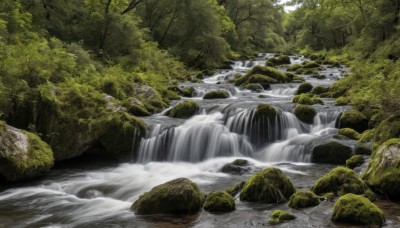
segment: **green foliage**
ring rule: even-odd
[[[289,202],[289,207],[297,209],[303,208],[316,206],[319,205],[320,201],[319,202],[319,197],[312,192],[307,190],[302,190],[298,191],[290,197]]]
[[[232,196],[226,192],[212,192],[210,193],[209,193],[206,200],[204,204],[204,210],[211,212],[229,212],[235,210],[235,202]]]
[[[366,198],[362,196],[352,194],[348,194],[339,198],[335,204],[333,210],[332,221],[344,223],[349,224],[359,225],[374,226],[382,226],[385,220],[384,213],[376,205],[372,203]]]

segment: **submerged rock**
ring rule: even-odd
[[[386,142],[375,151],[372,155],[369,161],[369,165],[362,175],[362,179],[366,181],[366,184],[372,188],[375,191],[388,197],[392,199],[400,199],[400,138],[396,139],[393,139]]]
[[[349,224],[359,225],[374,226],[382,226],[385,220],[384,214],[376,205],[371,202],[366,198],[362,196],[352,194],[348,194],[339,198],[335,204],[333,210],[332,221],[344,223]]]
[[[315,146],[312,150],[312,156],[311,161],[317,163],[338,164],[345,164],[347,159],[351,157],[353,153],[353,149],[349,146],[343,144],[336,141],[331,141]]]
[[[295,216],[288,213],[284,211],[280,210],[275,210],[270,217],[268,221],[268,223],[272,225],[276,225],[284,222],[296,219],[296,217]]]
[[[235,210],[235,202],[232,196],[226,192],[211,192],[208,196],[205,202],[204,206],[204,210],[211,212],[229,212]]]
[[[296,191],[292,183],[288,177],[279,169],[275,168],[267,168],[253,175],[246,183],[243,189],[240,194],[240,199],[244,201],[254,202],[269,203],[279,203],[286,202]]]
[[[184,119],[192,117],[197,111],[198,111],[199,107],[197,103],[193,101],[183,101],[172,108],[170,112],[169,116],[173,118],[180,118]]]
[[[289,207],[297,209],[302,208],[311,207],[319,205],[320,201],[319,202],[319,197],[312,192],[307,190],[302,190],[298,191],[290,197],[289,202]]]
[[[225,99],[230,97],[229,93],[228,92],[228,91],[221,89],[219,90],[211,91],[207,93],[203,96],[203,99]]]
[[[329,172],[329,173],[319,178],[311,189],[315,194],[319,195],[323,195],[323,194],[332,192],[341,195],[348,193],[361,194],[365,192],[366,187],[364,183],[358,178],[353,170],[343,167],[337,167]]]
[[[131,208],[138,215],[163,214],[188,214],[195,213],[200,211],[203,205],[204,201],[204,194],[201,192],[196,184],[185,178],[179,178],[154,187],[150,192],[147,192],[140,196],[139,199],[134,202]]]
[[[18,181],[25,180],[41,176],[49,170],[53,166],[54,160],[52,151],[49,145],[41,140],[39,136],[29,132],[17,129],[8,125],[3,122],[0,122],[0,179],[4,179],[7,181]]]

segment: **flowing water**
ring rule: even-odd
[[[257,60],[233,62],[231,70],[222,70],[212,76],[204,78],[204,83],[184,83],[180,86],[193,86],[196,90],[195,97],[189,99],[195,100],[201,107],[197,115],[188,120],[174,119],[161,114],[145,118],[151,129],[148,137],[141,141],[137,164],[118,164],[111,162],[97,162],[60,166],[54,169],[44,178],[16,186],[4,186],[0,192],[0,226],[13,227],[89,227],[261,227],[268,226],[267,221],[274,209],[287,210],[297,216],[295,222],[279,225],[283,227],[340,227],[340,224],[333,224],[330,220],[333,202],[323,201],[319,206],[302,210],[289,209],[286,204],[277,205],[248,203],[236,199],[236,211],[225,214],[213,214],[204,211],[195,215],[183,216],[158,215],[152,216],[136,216],[130,209],[133,202],[142,194],[155,186],[176,178],[185,177],[198,184],[202,191],[207,192],[225,189],[249,178],[252,174],[264,168],[273,166],[282,169],[289,177],[297,188],[310,188],[317,178],[328,172],[334,166],[310,164],[310,151],[315,144],[323,140],[332,138],[336,133],[335,124],[337,116],[350,107],[335,107],[333,99],[323,99],[325,105],[314,105],[318,112],[312,124],[306,124],[298,120],[293,113],[294,106],[291,101],[299,84],[293,83],[272,85],[271,89],[257,93],[237,88],[225,82],[229,79],[246,72],[256,65],[265,65],[265,58],[271,58],[274,54],[260,54]],[[251,164],[251,171],[241,176],[226,174],[219,171],[226,164],[244,156]],[[400,226],[400,204],[383,201],[377,202],[385,211],[387,215],[386,227]],[[306,80],[314,85],[328,86],[341,77],[346,68],[329,68],[319,73],[326,76],[326,79],[320,80],[305,76]],[[261,103],[272,104],[278,111],[276,118],[259,120],[254,117],[254,108]],[[208,91],[222,88],[228,90],[231,96],[229,99],[203,100],[202,96]],[[301,56],[291,56],[292,63],[300,63],[306,59]],[[345,141],[350,145],[354,145],[353,141]],[[361,172],[365,166],[355,170]]]

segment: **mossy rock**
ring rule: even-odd
[[[300,105],[296,105],[295,112],[296,117],[300,120],[306,123],[311,124],[313,123],[314,117],[315,117],[317,113],[315,109],[311,106],[307,105],[302,105],[298,104]]]
[[[290,197],[289,202],[289,207],[297,209],[311,207],[318,206],[320,202],[319,199],[319,197],[312,192],[307,190],[301,190],[299,191],[298,191]]]
[[[301,94],[298,100],[298,103],[304,105],[313,105],[314,103],[314,99],[309,96],[310,95],[305,94]]]
[[[283,223],[287,221],[293,220],[297,218],[295,216],[288,213],[284,211],[280,210],[275,210],[270,217],[268,221],[269,224],[271,225],[275,225]]]
[[[355,154],[358,155],[371,155],[372,153],[372,151],[371,146],[370,146],[363,144],[357,144],[356,148],[355,149]]]
[[[0,150],[0,180],[3,179],[12,182],[26,180],[42,176],[53,166],[54,160],[52,151],[49,145],[42,141],[40,137],[32,133],[8,126],[4,122],[0,121],[0,139],[1,143]]]
[[[266,66],[277,66],[286,64],[290,64],[291,62],[290,57],[285,55],[281,55],[283,56],[278,56],[267,60],[266,62]]]
[[[369,161],[369,164],[366,170],[362,174],[361,178],[366,181],[366,184],[371,187],[374,191],[392,199],[400,199],[400,138],[399,138],[389,140],[379,147],[372,155]]]
[[[345,164],[346,160],[350,158],[353,154],[353,149],[350,147],[336,141],[331,141],[315,146],[312,150],[312,156],[311,161],[317,163],[338,164]]]
[[[292,100],[292,103],[298,103],[298,102],[300,99],[301,95],[295,95]]]
[[[380,144],[389,140],[393,138],[400,138],[400,116],[394,116],[387,118],[382,121],[382,122],[376,129],[374,133],[375,134],[374,139],[374,141]]]
[[[329,91],[329,88],[327,87],[320,86],[316,86],[312,88],[311,93],[317,95],[325,93]]]
[[[355,140],[359,140],[361,136],[358,132],[350,128],[343,128],[338,131],[338,135],[346,136],[348,138]]]
[[[267,76],[271,78],[276,80],[278,82],[282,83],[289,82],[289,80],[287,76],[283,72],[271,67],[256,66],[250,70],[248,74],[244,75],[248,77],[252,75],[262,75]]]
[[[233,197],[235,196],[242,191],[243,188],[246,183],[247,182],[243,181],[239,183],[232,187],[230,187],[225,191]]]
[[[360,143],[372,142],[374,140],[375,134],[375,129],[370,129],[372,130],[367,130],[363,132],[360,136],[360,139],[357,141]]]
[[[346,166],[351,169],[353,169],[362,165],[365,161],[362,155],[354,155],[346,161]]]
[[[237,159],[231,163],[229,163],[223,166],[221,170],[221,172],[226,173],[228,173],[236,175],[240,175],[250,171],[249,166],[249,162],[246,160],[241,159]]]
[[[230,97],[229,93],[228,92],[228,91],[221,89],[219,90],[211,91],[207,93],[203,96],[203,99],[225,99]]]
[[[365,192],[366,188],[365,184],[357,177],[354,171],[348,168],[342,167],[336,167],[327,174],[318,179],[311,189],[315,194],[320,195],[331,192],[341,195],[348,193],[361,194]]]
[[[310,83],[306,82],[306,83],[301,84],[298,88],[295,94],[298,95],[302,94],[303,93],[307,93],[312,91],[313,87]]]
[[[247,83],[252,84],[256,83],[257,84],[264,85],[268,85],[265,89],[269,89],[270,86],[269,85],[272,84],[276,84],[278,81],[275,79],[268,76],[257,74],[253,75],[251,75],[248,80]]]
[[[297,76],[293,77],[292,81],[295,82],[300,82],[298,83],[304,82],[305,82],[305,81],[304,77],[299,76],[295,75]]]
[[[184,87],[179,88],[178,86],[172,86],[168,87],[168,90],[174,91],[176,93],[182,96],[187,97],[193,97],[194,92],[195,94],[195,90],[194,88],[190,86]]]
[[[126,101],[124,106],[126,107],[128,112],[133,115],[136,116],[149,116],[151,115],[140,101],[134,98],[128,98],[128,100]]]
[[[208,194],[208,195],[204,205],[204,210],[211,212],[230,212],[235,210],[235,202],[232,196],[226,192],[212,192]]]
[[[272,107],[272,106],[268,104],[262,103],[257,106],[255,110],[254,116],[256,119],[271,118],[275,118],[277,114],[277,113],[276,109]]]
[[[190,214],[195,213],[200,211],[203,205],[204,201],[204,194],[201,192],[196,184],[185,178],[179,178],[154,187],[150,192],[147,192],[140,196],[139,199],[134,202],[131,208],[138,215],[165,214]]]
[[[321,65],[313,61],[305,61],[307,62],[303,62],[302,67],[305,68],[319,68],[320,66]]]
[[[288,78],[288,79],[291,83],[294,79],[294,78],[299,77],[294,74],[290,72],[285,72],[285,74]]]
[[[172,108],[170,112],[169,116],[173,118],[179,118],[186,119],[192,117],[199,109],[199,108],[198,104],[194,101],[183,101]]]
[[[335,100],[336,102],[335,106],[336,105],[337,106],[345,106],[349,104],[350,103],[348,99],[348,98],[341,96],[343,97],[339,97]]]
[[[250,91],[259,93],[264,91],[264,87],[260,84],[248,84],[244,86],[243,85],[243,89],[250,90]]]
[[[375,226],[382,226],[385,221],[384,213],[374,204],[366,198],[362,196],[352,194],[348,194],[339,198],[335,204],[333,210],[332,221],[337,222],[348,224],[356,225]]]
[[[355,130],[360,133],[368,129],[368,120],[366,116],[360,112],[356,110],[353,110],[349,111],[345,111],[341,116],[339,122],[339,127],[342,128],[350,128]]]
[[[247,181],[240,194],[240,199],[243,201],[255,202],[268,203],[279,203],[286,202],[296,191],[293,185],[290,180],[280,169],[274,168],[267,168],[255,174]]]

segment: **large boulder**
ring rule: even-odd
[[[316,146],[312,149],[312,152],[311,161],[317,163],[338,164],[345,164],[347,159],[349,159],[353,154],[353,149],[349,146],[336,141],[329,141]]]
[[[307,93],[312,91],[313,87],[310,83],[306,82],[306,83],[301,84],[298,88],[296,92],[296,95],[299,95],[303,93]]]
[[[392,116],[388,118],[387,118],[379,124],[375,131],[374,137],[374,141],[381,144],[393,138],[400,138],[400,116],[398,115],[396,116]]]
[[[131,208],[138,215],[163,214],[188,214],[195,213],[200,211],[203,205],[204,201],[204,194],[201,192],[196,184],[185,178],[179,178],[154,187],[150,192],[147,192],[140,196],[139,199],[134,202]]]
[[[315,116],[317,115],[316,109],[309,105],[305,105],[297,104],[295,110],[295,114],[298,119],[305,123],[312,124]]]
[[[198,104],[194,101],[183,101],[172,108],[170,112],[169,116],[175,118],[180,118],[184,119],[192,117],[198,110],[199,108]]]
[[[345,111],[345,112],[341,114],[339,121],[339,128],[350,128],[355,130],[360,133],[368,129],[368,120],[366,116],[360,112],[356,110],[353,110],[349,111]]]
[[[323,194],[332,192],[341,195],[348,193],[361,194],[365,192],[366,188],[365,184],[358,178],[353,170],[343,167],[337,167],[329,172],[329,173],[319,178],[311,189],[315,194],[319,195],[323,195]]]
[[[244,201],[254,202],[269,203],[279,203],[286,202],[296,191],[292,183],[288,177],[279,169],[275,168],[267,168],[253,175],[246,183],[243,189],[240,194],[240,199]]]
[[[0,179],[3,179],[7,181],[19,181],[33,178],[41,176],[49,170],[53,166],[54,160],[52,151],[49,145],[41,140],[39,136],[29,132],[17,129],[8,125],[3,122],[0,122]]]
[[[387,141],[374,152],[369,161],[369,165],[362,175],[362,179],[366,181],[367,185],[371,187],[375,191],[388,197],[394,199],[400,199],[400,138]]]
[[[335,204],[333,210],[332,221],[337,222],[348,224],[357,225],[362,225],[370,227],[382,226],[385,220],[384,214],[376,205],[371,202],[366,198],[362,196],[352,194],[348,194],[339,198]]]
[[[235,209],[235,202],[232,196],[226,192],[212,192],[208,195],[204,205],[204,210],[211,212],[227,212],[234,211]]]
[[[316,195],[311,191],[303,190],[299,190],[301,191],[298,191],[290,197],[289,202],[289,207],[297,209],[311,207],[319,205],[320,201],[319,202],[319,197]]]
[[[274,118],[276,117],[277,113],[276,109],[272,107],[272,106],[268,104],[262,103],[257,106],[254,114],[254,118],[258,120],[261,119],[265,119]]]

